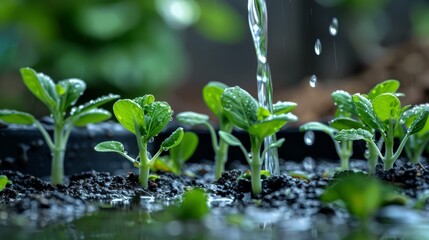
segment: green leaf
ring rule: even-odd
[[[176,115],[176,118],[180,123],[185,124],[192,126],[204,124],[209,122],[209,116],[204,114],[197,113],[188,111],[189,112],[182,112]]]
[[[145,127],[144,113],[142,108],[138,104],[133,101],[129,99],[121,99],[116,102],[113,106],[113,110],[114,114],[119,122],[124,128],[133,133],[136,134],[136,129],[135,122],[138,124],[137,129],[139,129],[141,132],[144,131]]]
[[[378,84],[373,88],[372,88],[368,94],[368,99],[372,100],[376,98],[378,96],[385,93],[397,93],[395,92],[399,89],[400,83],[400,82],[396,80],[387,80]]]
[[[203,89],[203,99],[205,103],[212,112],[218,117],[220,117],[223,113],[223,108],[221,102],[221,96],[224,91],[224,89],[228,87],[228,86],[220,82],[209,82]]]
[[[94,150],[98,152],[114,152],[124,154],[126,153],[124,149],[124,148],[123,144],[117,141],[106,141],[98,144],[94,147]]]
[[[90,123],[95,123],[104,121],[110,118],[112,114],[108,111],[103,109],[91,109],[91,110],[83,112],[76,116],[73,120],[73,124],[76,126],[84,126]]]
[[[372,107],[372,103],[366,98],[363,96],[359,94],[354,94],[352,97],[354,104],[361,119],[367,126],[373,129],[378,130],[382,130],[382,127],[381,127]]]
[[[0,175],[0,191],[2,191],[6,186],[8,182],[8,180],[7,176],[3,175]]]
[[[289,113],[290,114],[273,115],[261,121],[254,124],[247,130],[250,135],[256,136],[259,138],[264,138],[272,135],[280,130],[287,122],[296,120],[296,118],[293,118],[294,115]]]
[[[258,110],[258,114],[257,112],[258,120],[259,121],[260,121],[270,116],[271,115],[270,111],[266,108],[264,107],[260,107],[259,105]]]
[[[221,131],[219,131],[219,135],[228,145],[233,146],[241,146],[242,144],[240,140],[231,134],[227,132]]]
[[[374,112],[379,119],[384,122],[388,120],[396,120],[399,118],[401,111],[401,103],[400,101],[397,97],[390,93],[384,93],[380,95],[379,95],[372,100],[372,105]]]
[[[221,97],[221,100],[224,111],[229,120],[238,127],[246,130],[258,121],[258,103],[249,93],[237,86],[235,87],[230,87],[225,89]]]
[[[6,109],[4,110],[0,110],[0,120],[5,122],[7,123],[24,124],[29,125],[33,124],[36,120],[31,114],[19,111]]]
[[[339,130],[348,129],[352,129],[365,128],[365,125],[358,121],[354,119],[342,117],[338,118],[336,118],[331,121],[330,124],[331,127],[336,129]]]
[[[204,218],[210,211],[208,204],[208,197],[205,192],[201,189],[194,189],[189,191],[188,191],[183,194],[183,200],[181,204],[177,207],[170,211],[174,213],[176,218],[180,220],[200,220]]]
[[[414,134],[424,129],[427,124],[427,120],[429,115],[429,111],[422,111],[420,115],[414,121],[408,131],[409,134]]]
[[[321,200],[325,202],[333,202],[339,200],[343,202],[345,206],[351,214],[363,221],[373,216],[388,198],[394,193],[394,189],[372,177],[359,174],[351,174],[340,178],[330,184],[321,197]]]
[[[162,147],[164,151],[166,151],[178,145],[182,140],[184,135],[184,131],[183,128],[179,127],[167,138],[161,143],[161,147]]]
[[[334,135],[337,131],[336,129],[319,122],[309,122],[303,125],[299,128],[301,132],[306,131],[321,131],[327,134],[332,137],[334,136]]]
[[[150,94],[148,94],[144,95],[145,96],[135,98],[134,101],[135,102],[140,105],[141,108],[144,109],[146,105],[147,106],[155,102],[155,98],[154,96]]]
[[[274,104],[273,105],[273,114],[285,114],[290,112],[296,108],[297,106],[298,105],[294,102],[290,102],[284,101],[286,102],[280,102],[280,101]]]
[[[357,115],[356,109],[352,99],[352,97],[348,92],[341,90],[337,90],[332,93],[331,96],[335,105],[337,108],[337,115],[342,116],[347,115],[345,116],[349,116],[352,114]]]
[[[61,107],[61,111],[65,111],[68,107],[73,106],[86,89],[86,83],[79,79],[68,79],[58,82],[56,86],[57,87],[57,93],[59,96]]]
[[[146,114],[144,118],[146,126],[146,138],[154,137],[158,135],[167,125],[172,119],[173,112],[170,106],[167,102],[160,101],[156,101],[150,104],[151,105],[146,106],[145,111]]]
[[[362,129],[345,129],[340,131],[335,135],[334,139],[337,141],[351,140],[349,141],[359,140],[372,141],[373,137],[373,134],[370,132],[366,130]]]
[[[270,149],[271,148],[280,148],[285,141],[285,139],[283,138],[279,139],[275,142],[273,143],[272,143],[266,147]]]
[[[180,168],[182,163],[186,162],[194,153],[198,145],[199,141],[198,135],[192,132],[185,132],[182,139],[181,143],[176,146],[171,148],[170,151],[170,155],[172,160],[179,166]]]
[[[54,83],[50,77],[41,73],[37,73],[37,72],[30,68],[21,68],[21,74],[24,83],[27,87],[33,94],[35,96],[46,105],[50,108],[54,108],[57,104],[57,98],[58,98],[55,87]]]
[[[70,114],[71,115],[77,115],[83,112],[88,111],[95,108],[99,107],[113,100],[120,98],[120,96],[115,94],[109,94],[98,98],[94,100],[90,100],[90,101],[84,104],[77,107],[72,108]]]

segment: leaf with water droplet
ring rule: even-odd
[[[57,104],[58,97],[53,80],[48,76],[42,73],[38,73],[34,70],[30,68],[21,68],[21,75],[24,83],[27,87],[33,94],[35,96],[42,102],[50,108],[54,108]]]
[[[98,144],[94,147],[94,150],[98,152],[114,152],[124,154],[126,154],[123,144],[117,141],[106,141]]]
[[[209,122],[209,117],[208,115],[187,111],[189,112],[182,112],[176,115],[176,120],[183,124],[191,125],[192,126],[204,124]]]
[[[62,112],[66,111],[66,109],[74,105],[85,90],[86,86],[85,82],[79,79],[66,79],[68,80],[63,80],[57,83],[56,87],[59,96],[59,100]]]
[[[371,100],[372,100],[379,95],[383,94],[384,93],[396,93],[400,86],[400,82],[396,80],[390,79],[392,80],[386,80],[378,84],[371,89],[368,94],[368,99]]]
[[[113,100],[120,98],[120,96],[115,94],[107,94],[109,95],[102,96],[96,99],[90,101],[71,110],[70,115],[76,115],[82,112],[87,111],[91,109],[99,107]]]
[[[383,122],[387,120],[393,120],[398,121],[399,117],[401,106],[400,100],[394,95],[390,93],[384,93],[380,95],[379,95],[372,100],[372,107],[377,117]]]
[[[136,103],[132,100],[128,99],[121,99],[116,102],[113,106],[113,111],[117,119],[122,126],[126,129],[136,135],[136,128],[141,130],[141,131],[145,129],[145,125],[144,114],[143,109]]]
[[[0,121],[2,121],[8,123],[22,124],[29,125],[33,124],[36,120],[33,115],[23,112],[14,110],[4,109],[2,110],[0,110]]]
[[[242,144],[240,140],[230,133],[222,131],[219,131],[219,136],[227,143],[231,146],[241,146]]]
[[[111,113],[109,111],[102,109],[95,108],[88,111],[86,111],[80,114],[73,118],[73,124],[76,126],[84,126],[90,123],[95,123],[104,121],[110,118],[111,117]]]
[[[233,87],[226,88],[221,96],[221,103],[224,108],[225,114],[231,122],[235,124],[238,127],[246,130],[252,125],[258,121],[258,103],[249,93],[237,86]]]
[[[183,128],[179,127],[167,138],[161,143],[161,146],[164,151],[166,151],[171,148],[177,146],[182,140],[184,135],[184,131]]]
[[[274,104],[273,105],[273,113],[276,114],[283,114],[288,113],[295,109],[297,106],[298,105],[294,102],[286,102],[288,101],[280,102],[280,101]]]
[[[146,115],[150,116],[150,119],[148,118],[145,119],[146,123],[146,131],[147,137],[153,137],[158,135],[167,125],[172,119],[173,112],[170,106],[168,103],[160,101],[156,101],[146,107]]]
[[[223,108],[221,102],[221,96],[224,91],[224,89],[228,87],[228,86],[220,82],[209,82],[203,89],[203,99],[205,103],[212,112],[219,118],[223,113]]]
[[[359,140],[372,141],[372,140],[374,136],[372,133],[364,129],[345,129],[340,131],[335,135],[334,139],[338,141],[343,141],[347,140],[352,141]]]

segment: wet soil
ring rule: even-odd
[[[0,223],[9,224],[19,221],[25,221],[25,224],[41,227],[54,223],[70,221],[95,210],[103,204],[129,199],[151,198],[165,200],[180,198],[181,194],[188,189],[196,187],[203,188],[214,198],[226,198],[232,200],[225,204],[211,204],[213,208],[228,208],[241,209],[251,206],[264,209],[282,209],[291,217],[311,217],[316,215],[333,216],[346,216],[345,211],[322,203],[319,198],[330,181],[333,174],[337,170],[338,164],[330,161],[312,161],[303,163],[291,162],[283,164],[282,172],[287,174],[269,177],[263,180],[263,192],[256,196],[252,195],[250,181],[239,177],[247,167],[236,162],[229,165],[235,169],[225,171],[220,179],[213,181],[213,166],[208,163],[192,163],[185,166],[187,172],[194,173],[177,176],[171,173],[157,172],[159,178],[150,181],[148,189],[143,189],[138,183],[138,175],[131,172],[126,175],[119,176],[103,172],[91,171],[73,175],[68,177],[65,185],[54,187],[48,182],[30,175],[8,170],[0,170],[0,175],[7,175],[12,184],[8,185],[0,194]],[[381,166],[378,166],[376,176],[380,179],[399,187],[400,191],[412,198],[417,198],[429,190],[429,167],[426,163],[415,165],[399,161],[391,171],[383,171]],[[352,160],[351,169],[366,170],[366,161]]]

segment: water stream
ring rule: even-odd
[[[257,88],[259,104],[265,107],[272,112],[272,86],[270,68],[267,59],[267,9],[265,0],[248,0],[248,17],[249,25],[255,47],[257,59]],[[278,153],[276,148],[271,149],[273,150],[267,152],[265,158],[265,169],[269,171],[274,175],[280,175],[279,166]],[[267,137],[264,141],[264,145],[265,147],[276,141],[276,136],[274,135],[270,137]]]

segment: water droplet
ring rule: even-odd
[[[315,137],[315,135],[313,131],[307,131],[304,136],[304,143],[309,146],[313,145]]]
[[[302,164],[303,164],[303,168],[307,171],[312,171],[315,167],[316,164],[314,159],[311,157],[305,157]]]
[[[317,79],[316,75],[313,74],[310,78],[309,83],[310,86],[314,88],[315,87],[317,83]]]
[[[320,55],[322,50],[322,47],[320,39],[317,39],[315,43],[314,48],[316,55]]]
[[[153,143],[154,142],[154,138],[152,137],[148,139],[148,143]]]
[[[249,160],[250,159],[252,159],[252,153],[248,153]]]
[[[338,19],[334,17],[332,20],[332,21],[329,27],[329,31],[331,35],[332,36],[336,36],[338,32]]]
[[[152,157],[151,153],[147,151],[146,154],[148,159],[151,159]]]

